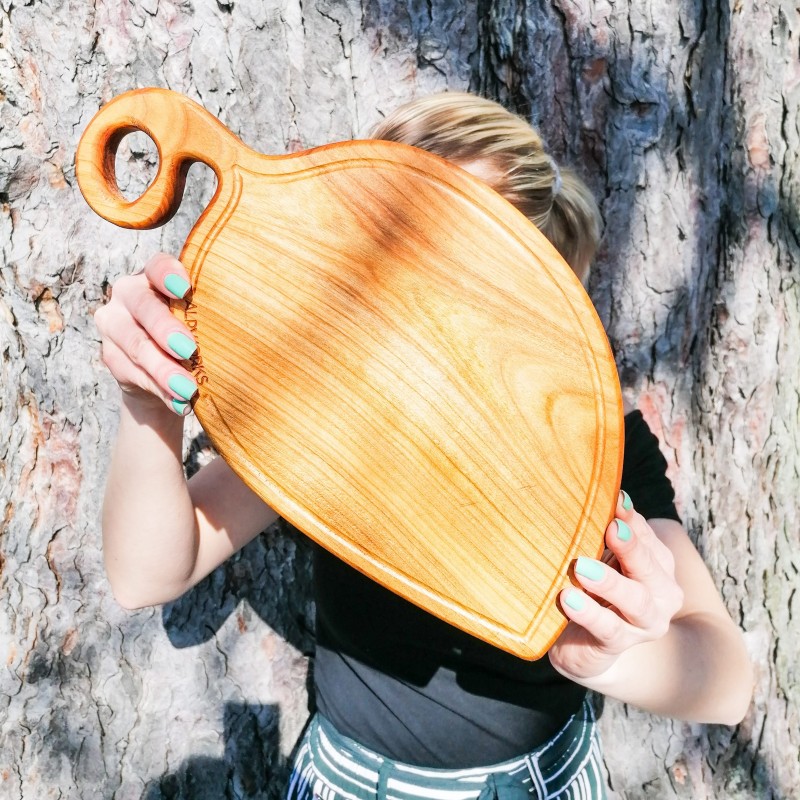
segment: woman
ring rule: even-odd
[[[679,523],[663,456],[640,414],[626,407],[626,444],[622,494],[606,534],[607,556],[603,561],[579,558],[574,570],[584,590],[564,589],[559,602],[570,622],[544,659],[527,663],[466,635],[395,596],[318,547],[315,552],[315,583],[318,621],[315,678],[316,713],[299,745],[289,793],[291,797],[433,797],[457,799],[499,797],[604,797],[599,746],[587,690],[595,690],[653,712],[689,720],[735,724],[743,717],[751,696],[752,674],[742,638],[728,615],[700,557]],[[138,274],[117,281],[112,299],[95,317],[102,336],[103,359],[123,389],[121,420],[107,487],[102,527],[107,571],[117,600],[129,608],[166,602],[180,596],[277,518],[219,457],[186,482],[181,461],[182,421],[197,386],[182,362],[196,348],[190,332],[167,310],[166,296],[183,297],[189,289],[186,271],[176,259],[159,254]],[[391,114],[372,136],[411,144],[445,157],[489,183],[541,229],[584,281],[599,238],[599,212],[589,191],[573,172],[558,168],[531,127],[493,102],[458,92],[417,100]]]

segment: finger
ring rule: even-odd
[[[124,352],[110,339],[104,339],[102,346],[102,359],[120,385],[122,391],[130,391],[133,386],[160,398],[172,411],[181,416],[186,416],[192,410],[189,402],[173,398],[170,392],[163,390],[146,371],[132,362]]]
[[[611,522],[606,530],[606,545],[613,553],[617,557],[622,573],[632,579],[648,585],[664,572],[653,553],[653,545],[654,535],[650,537],[644,536],[638,526],[635,528],[619,518]]]
[[[606,544],[617,558],[622,572],[637,580],[648,580],[654,576],[671,569],[672,557],[668,549],[658,538],[644,517],[635,510],[627,493],[620,491],[616,510],[618,515],[606,529]]]
[[[653,596],[642,583],[631,580],[600,561],[580,556],[576,561],[574,571],[577,579],[585,589],[599,600],[601,605],[611,605],[633,626],[653,632],[654,620],[657,616],[653,603]]]
[[[612,610],[604,607],[586,593],[574,588],[567,588],[560,593],[559,598],[562,611],[569,619],[582,627],[596,640],[598,648],[607,653],[614,654],[620,653],[641,640],[641,636],[636,633],[635,629]]]
[[[620,488],[617,505],[616,513],[617,517],[622,518],[626,515],[631,513],[634,511],[632,499],[628,493],[624,490]]]
[[[173,315],[164,296],[153,287],[145,276],[131,276],[121,279],[115,284],[117,291],[115,302],[121,303],[130,315],[167,354],[182,360],[189,360],[197,350],[197,345],[189,328]]]
[[[674,569],[674,560],[670,549],[660,540],[644,517],[636,511],[629,495],[622,489],[619,493],[616,511],[616,519],[621,520],[640,541],[646,542],[648,546],[652,547],[654,557],[661,565],[664,570],[669,572]]]
[[[148,288],[127,297],[128,308],[135,320],[164,351],[173,357],[183,360],[188,360],[196,353],[197,346],[191,331],[172,314],[164,300],[151,289]]]
[[[620,490],[618,497],[615,519],[620,520],[631,529],[634,535],[640,539],[658,541],[657,537],[643,515],[639,514],[634,507],[631,498],[624,490]]]
[[[654,536],[644,517],[636,511],[629,495],[624,490],[620,490],[614,519],[621,520],[636,534],[641,538],[646,538],[649,536]]]
[[[147,331],[131,317],[127,322],[123,320],[119,324],[107,326],[106,337],[118,347],[134,365],[140,368],[154,381],[161,391],[178,400],[189,401],[197,391],[197,386],[191,373],[173,358],[166,354],[150,337]]]
[[[145,265],[144,272],[152,286],[159,292],[169,297],[184,299],[190,294],[191,286],[189,275],[182,263],[173,256],[165,253],[157,253]]]

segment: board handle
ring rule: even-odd
[[[76,175],[81,192],[92,209],[105,219],[122,227],[137,229],[150,229],[164,224],[175,214],[181,203],[187,173],[192,163],[201,162],[212,168],[217,177],[218,185],[215,197],[219,195],[228,174],[236,162],[240,148],[247,148],[226,127],[200,105],[181,94],[166,89],[151,88],[131,91],[118,96],[102,108],[91,121],[81,137],[76,156]],[[115,162],[117,149],[124,136],[136,131],[145,132],[156,145],[159,157],[158,172],[153,182],[140,197],[129,202],[120,192],[116,181]]]

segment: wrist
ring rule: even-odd
[[[139,414],[159,414],[177,416],[176,414],[171,413],[165,402],[159,396],[137,389],[124,389],[120,388],[120,392],[122,399],[122,405],[130,411]]]
[[[550,659],[553,666],[559,674],[571,681],[592,690],[605,694],[607,689],[617,684],[620,679],[619,672],[620,654],[613,655],[608,654],[600,661],[590,664],[585,664],[586,669],[579,674],[565,668],[559,664],[557,658]]]
[[[161,430],[165,429],[182,431],[184,417],[171,410],[159,397],[149,394],[144,394],[122,391],[122,400],[121,405],[123,413],[131,418],[139,425],[144,425]]]

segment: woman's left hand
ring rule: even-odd
[[[585,591],[569,587],[559,594],[561,608],[570,621],[549,652],[551,663],[560,673],[579,683],[598,676],[607,671],[623,652],[638,644],[658,639],[668,632],[671,620],[683,605],[683,592],[675,578],[675,566],[672,552],[661,542],[645,519],[634,510],[628,495],[621,491],[615,517],[606,530],[605,541],[608,549],[603,561],[580,557],[575,563],[575,576]]]

